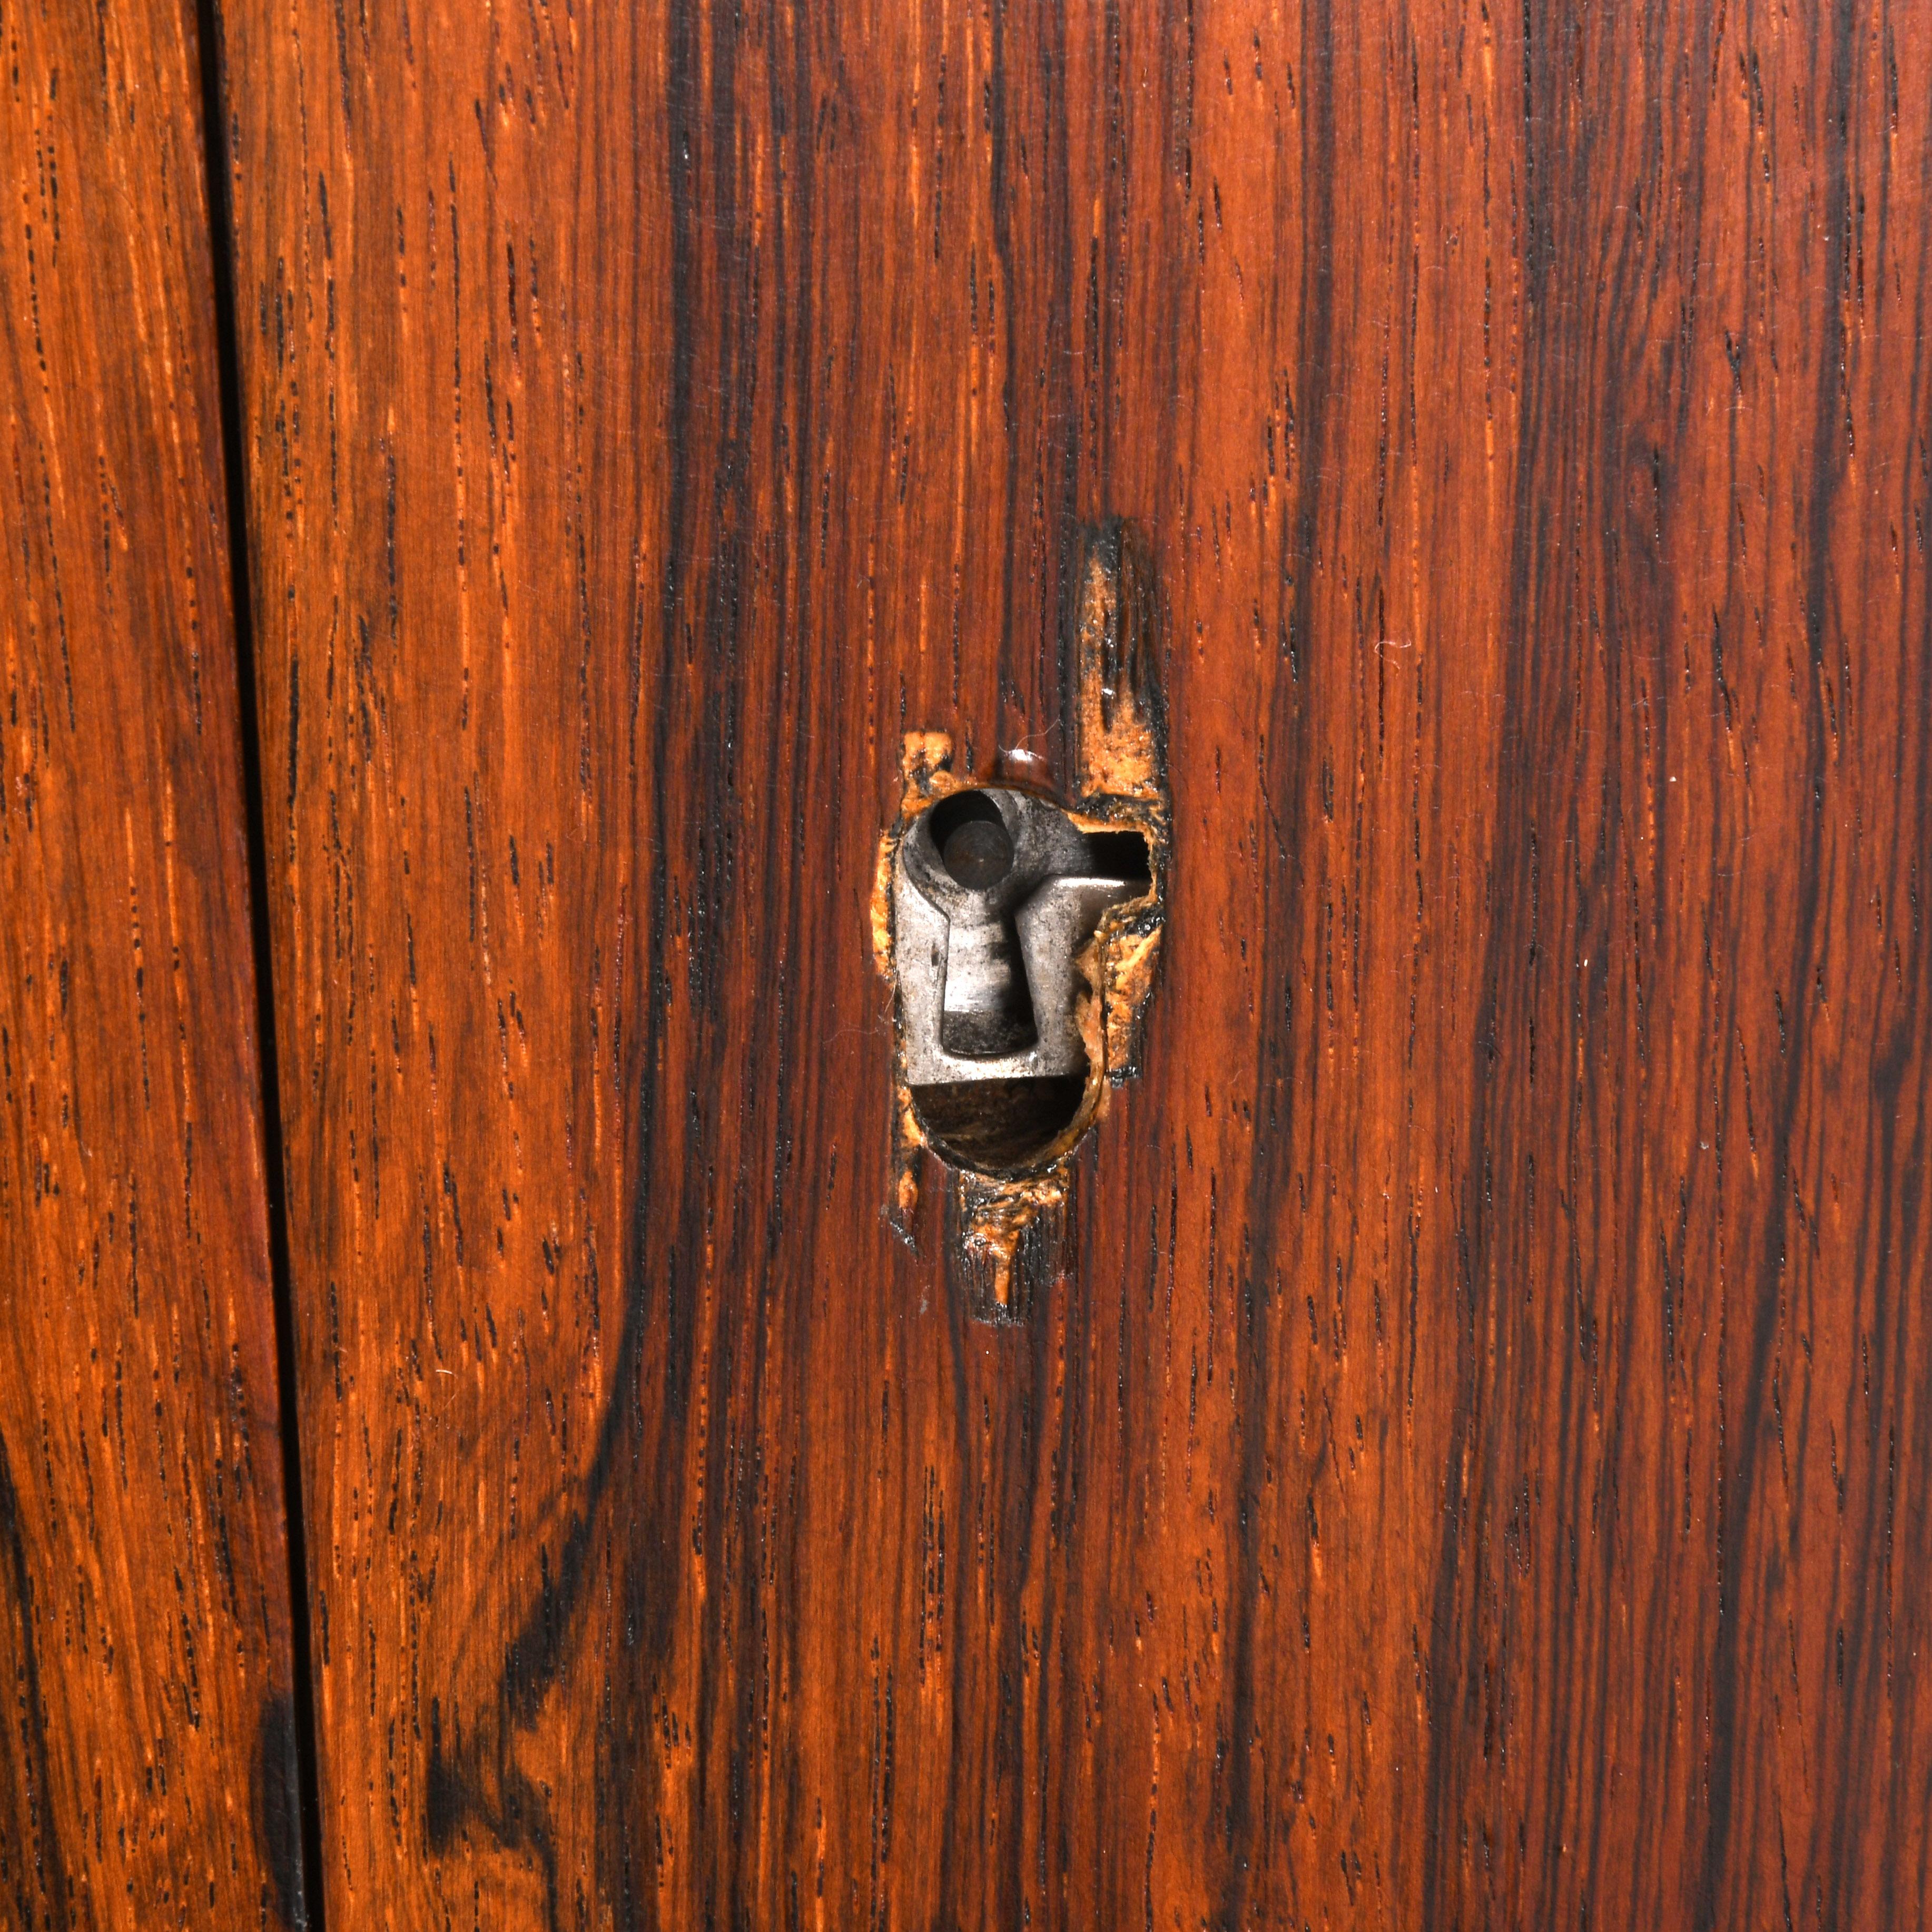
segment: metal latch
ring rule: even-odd
[[[1145,895],[1150,883],[1148,840],[1136,831],[1086,830],[1052,801],[1005,787],[951,792],[919,817],[899,847],[894,895],[904,1074],[914,1106],[937,1144],[964,1166],[1010,1169],[1045,1154],[1078,1112],[1090,1067],[1078,1009],[1093,990],[1078,962],[1108,908]]]

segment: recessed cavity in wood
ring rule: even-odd
[[[954,1192],[949,1222],[982,1316],[1011,1320],[1023,1312],[1019,1248],[1043,1212],[1061,1204],[1070,1156],[1106,1111],[1108,1093],[1132,1074],[1162,928],[1168,862],[1169,813],[1145,574],[1124,527],[1113,523],[1090,533],[1084,545],[1070,653],[1073,782],[1065,800],[1037,785],[956,774],[950,734],[937,730],[909,734],[903,743],[900,814],[880,841],[873,907],[874,954],[895,994],[895,1222],[910,1238],[922,1161],[929,1154],[952,1172]]]

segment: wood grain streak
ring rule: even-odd
[[[1927,1681],[1928,965],[1921,861],[1932,832],[1931,406],[1932,22],[1896,4],[1252,4],[471,9],[292,1],[226,20],[265,743],[331,1927],[1900,1925],[1927,1915],[1932,1687]],[[1118,513],[1146,537],[1168,712],[1174,882],[1143,1065],[1073,1170],[1059,1270],[1013,1328],[970,1323],[927,1185],[916,1252],[892,1234],[890,1023],[867,939],[874,833],[892,817],[902,733],[950,729],[966,770],[1018,752],[1065,781],[1067,609],[1079,526]]]
[[[238,692],[195,21],[191,8],[162,4],[135,10],[11,8],[0,14],[0,146],[10,198],[0,226],[0,490],[10,572],[0,616],[0,1924],[26,1928],[238,1927],[305,1922],[296,1805],[290,1599]]]

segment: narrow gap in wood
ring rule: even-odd
[[[195,0],[202,92],[204,159],[213,280],[232,628],[236,645],[260,1102],[280,1408],[280,1436],[292,1624],[293,1721],[300,1846],[294,1870],[284,1875],[284,1916],[303,1932],[324,1932],[321,1820],[298,1396],[297,1360],[275,1019],[265,809],[244,454],[243,414],[235,288],[235,248],[220,10],[217,0]]]

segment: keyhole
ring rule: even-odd
[[[1084,829],[1067,810],[1042,797],[1005,788],[971,788],[940,797],[902,845],[896,917],[905,1069],[914,1106],[936,1152],[983,1172],[1010,1172],[1045,1156],[1078,1116],[1091,1070],[1076,1007],[1086,982],[1076,962],[1107,910],[1146,892],[1150,884],[1149,842],[1138,830]]]

